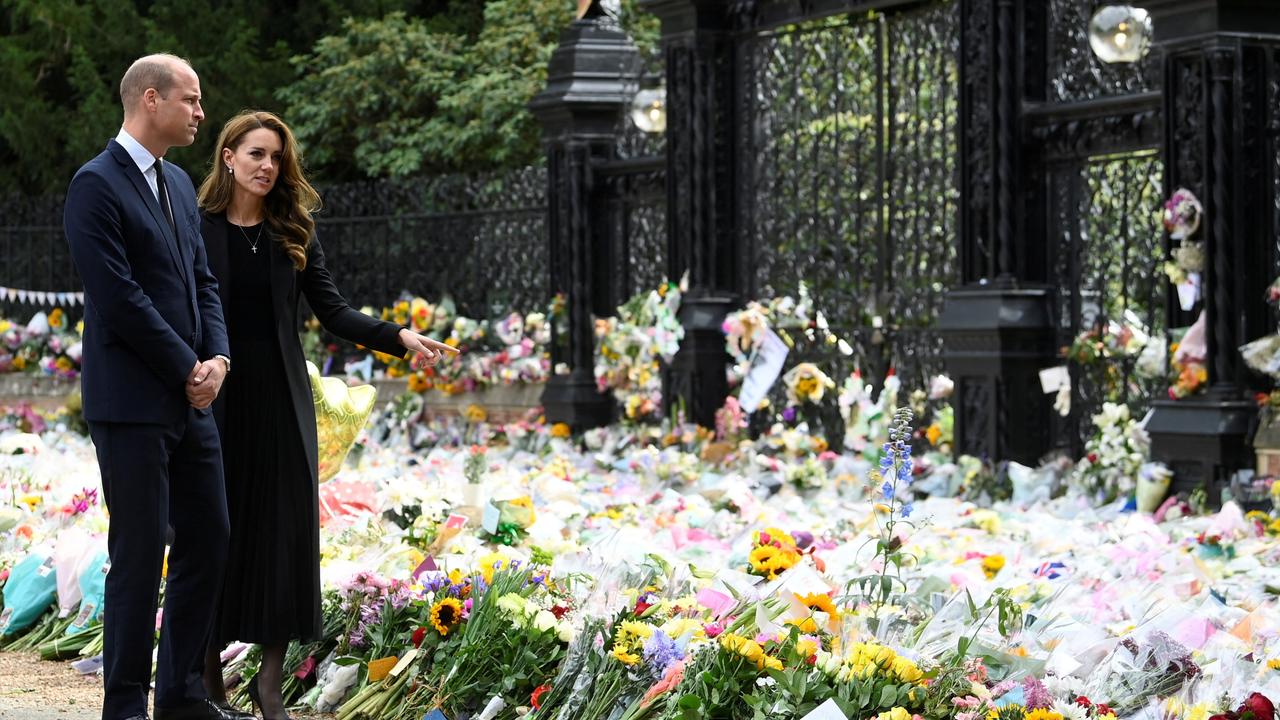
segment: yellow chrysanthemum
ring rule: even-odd
[[[797,654],[803,658],[808,658],[817,653],[818,645],[815,641],[803,639],[796,643],[795,649]]]
[[[615,634],[614,643],[615,650],[620,649],[624,651],[638,650],[643,646],[643,642],[654,635],[655,629],[649,625],[641,622],[624,620],[619,625]]]
[[[552,426],[550,432],[551,436],[557,438],[569,438],[571,435],[571,429],[569,425],[565,423],[557,423]]]
[[[1002,570],[1006,563],[1005,558],[1001,555],[997,554],[988,556],[982,560],[982,569],[987,579],[993,579]]]
[[[1267,661],[1267,667],[1272,670],[1280,671],[1280,658],[1275,658]]]
[[[441,636],[445,636],[461,621],[462,613],[462,604],[458,599],[449,597],[440,600],[431,608],[430,615],[431,624]]]
[[[1024,720],[1063,720],[1063,716],[1059,713],[1046,709],[1034,709],[1024,715]]]
[[[626,665],[636,665],[640,660],[640,656],[637,654],[627,652],[624,648],[615,646],[611,654],[614,658]]]

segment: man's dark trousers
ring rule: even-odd
[[[229,533],[218,433],[212,415],[189,409],[177,425],[99,422],[89,424],[97,452],[105,498],[111,518],[108,546],[112,565],[106,580],[104,612],[104,717],[122,718],[145,713],[151,666],[156,604],[163,564],[166,530],[171,524],[175,534],[169,552],[157,669],[155,706],[178,707],[201,695],[203,655],[209,639]]]

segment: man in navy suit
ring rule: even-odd
[[[103,720],[146,718],[156,611],[168,527],[172,527],[155,689],[155,720],[227,720],[228,712],[207,701],[202,682],[203,660],[225,562],[229,529],[218,433],[209,409],[232,362],[215,279],[208,270],[193,185],[185,171],[160,159],[170,147],[191,145],[203,116],[198,76],[184,60],[170,55],[152,55],[136,60],[121,80],[124,126],[103,152],[80,168],[67,191],[64,219],[66,237],[86,291],[82,385],[83,409],[96,448],[106,503],[111,515],[108,543],[111,566],[106,582]]]

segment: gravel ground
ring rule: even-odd
[[[102,684],[98,676],[83,676],[72,669],[69,662],[57,662],[41,661],[36,653],[0,652],[0,720],[100,720]],[[312,713],[290,712],[294,720],[332,720],[332,715]]]
[[[71,669],[70,663],[41,661],[36,653],[0,652],[0,720],[96,720],[100,715],[102,686],[100,678],[93,676],[83,676]]]

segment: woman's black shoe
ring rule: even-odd
[[[255,675],[252,682],[247,685],[247,691],[252,702],[262,714],[263,720],[293,720],[286,711],[282,718],[276,719],[267,717],[263,708],[258,682],[260,675]]]
[[[257,720],[256,716],[251,712],[242,711],[236,708],[229,703],[225,702],[213,702],[214,706],[218,708],[228,720]]]

